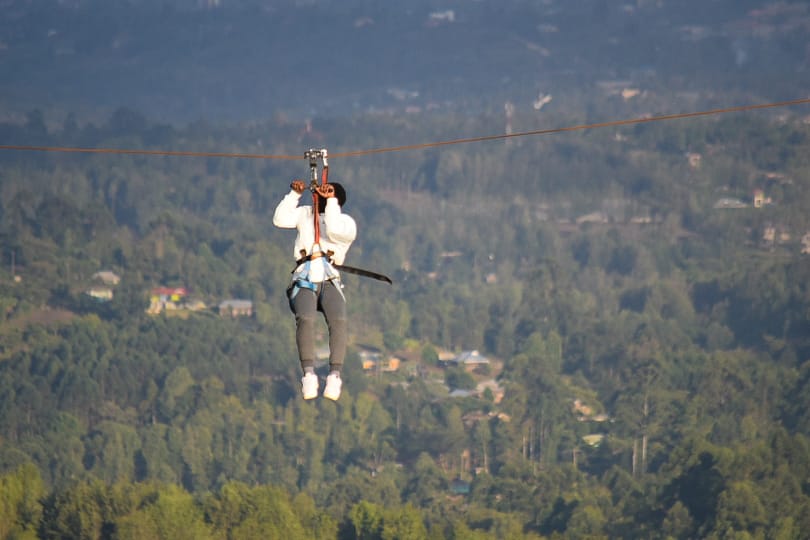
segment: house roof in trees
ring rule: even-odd
[[[467,351],[464,351],[454,358],[454,363],[461,365],[488,364],[490,363],[490,360],[486,357],[480,354],[478,350],[471,350]]]

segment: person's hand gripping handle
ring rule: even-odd
[[[305,191],[306,187],[306,185],[304,181],[299,179],[296,179],[291,182],[290,186],[292,190],[299,194],[301,194]]]

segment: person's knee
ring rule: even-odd
[[[296,313],[296,321],[297,325],[313,325],[315,322],[317,317],[316,313],[312,313],[306,312],[308,313]]]
[[[334,316],[329,319],[328,323],[330,327],[335,328],[345,328],[348,323],[348,318],[345,316]]]

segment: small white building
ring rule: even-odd
[[[482,365],[486,365],[490,364],[490,360],[484,356],[480,354],[478,350],[468,350],[470,351],[465,351],[459,354],[453,361],[455,365],[467,367],[476,367]]]
[[[250,317],[253,313],[253,303],[249,300],[235,299],[223,300],[219,305],[219,314],[225,316],[238,317],[243,316]]]
[[[715,202],[714,207],[716,209],[734,209],[747,208],[748,206],[746,203],[739,199],[733,198],[720,198]]]
[[[810,254],[810,231],[809,231],[803,235],[801,242],[802,246],[801,251],[802,254]]]
[[[446,10],[442,11],[438,11],[430,13],[428,20],[428,26],[436,26],[442,23],[453,23],[455,20],[455,14],[454,10]]]
[[[111,271],[105,270],[96,272],[92,275],[92,279],[99,281],[107,285],[115,285],[119,284],[121,279],[118,275]]]
[[[109,287],[103,287],[99,286],[97,287],[92,287],[86,290],[85,294],[101,302],[105,302],[113,300],[113,290]]]

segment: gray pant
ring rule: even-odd
[[[309,367],[314,367],[315,359],[315,327],[318,311],[323,312],[328,328],[330,353],[329,362],[330,370],[341,370],[344,361],[347,345],[347,321],[346,302],[341,292],[332,281],[317,284],[316,292],[302,287],[290,303],[296,319],[296,340],[302,369]]]

